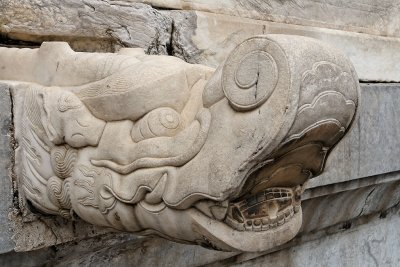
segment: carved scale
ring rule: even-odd
[[[297,234],[302,224],[301,193],[307,180],[322,173],[327,155],[348,130],[355,116],[359,91],[358,78],[349,60],[338,51],[310,38],[284,35],[267,35],[247,39],[233,50],[224,63],[216,70],[204,66],[188,64],[174,57],[145,55],[137,49],[123,49],[117,54],[73,52],[66,43],[45,43],[38,49],[0,48],[0,79],[11,86],[14,102],[16,139],[19,145],[16,154],[16,168],[23,210],[28,208],[27,202],[31,203],[39,212],[71,219],[79,217],[91,223],[144,235],[157,235],[180,242],[193,243],[228,251],[262,251],[287,242]]]

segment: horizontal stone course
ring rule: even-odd
[[[167,46],[169,42],[171,27],[171,19],[147,5],[136,3],[125,3],[114,1],[82,0],[60,1],[55,0],[35,1],[25,0],[19,1],[5,0],[0,2],[0,33],[1,37],[8,39],[18,45],[18,41],[24,41],[21,45],[34,45],[39,46],[42,41],[68,41],[76,51],[114,51],[121,47],[141,47],[149,53],[156,54],[167,54]]]
[[[195,11],[172,11],[171,15],[174,21],[175,30],[172,37],[172,47],[173,55],[180,57],[191,63],[199,63],[214,67],[218,66],[235,46],[245,39],[255,35],[272,34],[287,34],[311,37],[322,41],[340,50],[350,58],[361,81],[400,81],[400,56],[397,52],[400,45],[400,38],[385,37],[339,30],[327,29],[322,27],[313,27],[257,20],[217,14]]]
[[[218,14],[222,14],[254,19],[300,25],[313,26],[379,35],[386,36],[400,36],[400,25],[398,24],[399,8],[399,0],[394,0],[375,1],[373,0],[360,0],[343,2],[339,0],[332,0],[328,1],[320,0],[307,0],[285,1],[274,0],[270,1],[248,0],[221,0],[217,1],[213,0],[124,0],[127,2],[138,2],[145,3],[160,8],[203,11]]]
[[[308,187],[315,187],[330,184],[338,183],[355,179],[387,173],[394,172],[400,170],[400,159],[399,155],[400,147],[400,125],[398,117],[400,113],[400,84],[361,84],[361,88],[359,118],[354,124],[352,128],[339,144],[333,150],[326,163],[325,171],[321,176],[310,180]]]
[[[343,51],[352,61],[361,80],[370,81],[400,82],[400,56],[398,52],[400,45],[400,29],[397,22],[398,6],[390,1],[376,3],[370,0],[365,4],[354,2],[345,4],[334,1],[329,6],[322,1],[302,0],[300,6],[293,5],[288,1],[272,1],[271,7],[265,6],[268,12],[250,12],[259,1],[197,1],[174,1],[152,0],[122,1],[76,0],[65,2],[46,0],[46,8],[41,8],[40,4],[34,1],[15,1],[8,0],[0,2],[0,46],[30,46],[37,47],[44,41],[67,41],[75,51],[115,52],[122,47],[141,47],[149,54],[167,54],[180,57],[191,63],[199,63],[214,67],[218,66],[238,43],[251,36],[271,33],[300,35],[316,38],[332,45]],[[159,10],[155,7],[184,9],[186,10]],[[311,19],[314,12],[325,15]],[[224,6],[228,3],[236,3],[233,8]],[[259,16],[272,13],[272,18]],[[132,2],[145,2],[154,6],[138,3]],[[298,21],[295,16],[303,17]]]
[[[243,267],[252,266],[274,266],[279,267],[312,266],[324,266],[328,267],[343,266],[372,266],[389,267],[398,265],[400,258],[397,252],[398,248],[398,241],[400,234],[399,230],[400,218],[398,214],[393,214],[392,216],[384,217],[377,216],[367,224],[362,225],[358,227],[349,229],[344,229],[340,232],[335,234],[328,233],[315,240],[304,243],[268,254],[248,259],[240,257],[219,262],[213,266],[222,266],[217,264],[225,263],[225,266],[239,266]]]

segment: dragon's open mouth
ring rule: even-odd
[[[301,190],[300,186],[292,188],[286,187],[271,187],[252,195],[244,197],[236,202],[230,203],[225,221],[230,226],[236,230],[241,231],[263,231],[275,228],[289,221],[300,209],[300,198]]]

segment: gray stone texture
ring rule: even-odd
[[[6,0],[0,2],[0,34],[4,37],[15,40],[19,40],[38,45],[45,40],[68,41],[76,51],[114,51],[120,47],[142,47],[150,54],[166,54],[170,36],[171,24],[171,19],[147,5],[115,1],[82,0],[62,1],[51,0],[37,1],[24,0],[20,1]]]
[[[234,259],[230,263],[224,262],[228,266],[240,266],[244,267],[251,266],[269,266],[280,267],[315,266],[324,266],[328,267],[341,266],[345,267],[372,266],[386,267],[399,266],[400,260],[398,250],[400,237],[400,233],[398,225],[400,224],[400,217],[397,211],[393,216],[385,218],[383,217],[377,217],[369,223],[347,231],[345,230],[339,233],[332,235],[328,233],[318,239],[289,248],[242,262],[240,257],[238,260]],[[218,264],[214,266],[222,266]]]
[[[199,63],[214,67],[218,66],[235,46],[243,40],[255,35],[270,34],[287,34],[311,37],[322,41],[335,47],[348,56],[352,62],[360,79],[364,81],[400,81],[400,59],[397,51],[400,44],[400,38],[378,36],[347,31],[327,29],[322,25],[315,27],[264,21],[196,11],[175,11],[168,12],[174,21],[174,29],[187,28],[192,30],[178,31],[173,31],[172,40],[172,54],[182,58],[191,63]]]
[[[361,184],[360,181],[354,181],[360,185],[355,189],[350,182],[344,183],[338,183],[332,186],[325,186],[326,191],[322,196],[317,196],[318,188],[309,189],[308,194],[312,197],[302,202],[303,214],[303,222],[300,236],[304,235],[311,232],[320,230],[352,220],[361,217],[384,211],[396,205],[400,202],[400,171],[392,176],[393,181],[387,181],[380,183],[373,183],[373,178],[362,178],[370,181],[369,184]],[[338,187],[340,187],[340,191],[337,192]]]
[[[326,168],[324,173],[316,179],[311,179],[307,187],[314,187],[356,179],[381,174],[393,172],[400,170],[400,159],[399,155],[400,147],[400,125],[398,117],[400,113],[400,84],[361,84],[360,109],[359,119],[355,123],[350,131],[337,146],[332,152],[326,163]]]
[[[329,178],[342,178],[342,174],[333,174],[315,179],[316,183],[320,178],[320,183],[308,187],[303,196],[304,222],[300,233],[295,239],[285,245],[263,253],[231,253],[208,250],[200,247],[173,243],[162,239],[139,238],[129,235],[114,234],[102,235],[98,232],[87,235],[91,231],[77,224],[69,229],[61,221],[50,218],[28,224],[16,229],[22,234],[18,242],[26,247],[20,250],[43,249],[22,253],[11,252],[0,256],[0,262],[6,263],[10,266],[35,266],[45,264],[64,266],[106,266],[118,264],[122,266],[130,265],[143,266],[194,266],[210,264],[217,266],[228,266],[234,264],[255,265],[264,266],[276,262],[277,266],[314,266],[322,261],[327,266],[332,266],[336,263],[341,266],[361,266],[375,262],[373,256],[380,266],[390,266],[398,260],[395,254],[384,252],[391,247],[395,247],[399,234],[396,229],[399,218],[397,208],[400,201],[400,173],[396,167],[396,162],[387,161],[386,167],[382,164],[382,169],[371,169],[359,175],[353,170],[354,176],[346,176],[339,182],[334,183]],[[399,86],[392,84],[361,84],[361,95],[362,103],[359,120],[361,125],[366,121],[373,121],[374,116],[369,113],[368,105],[376,117],[392,114],[388,111],[379,113],[369,102],[381,99],[380,109],[386,107],[394,114],[396,96]],[[378,145],[389,150],[393,145],[383,136],[391,136],[384,132],[379,134],[381,127],[385,127],[390,134],[394,131],[395,124],[365,124],[365,130],[378,131],[375,135],[383,137],[371,143],[368,151],[379,151],[373,146]],[[339,146],[329,156],[337,159],[327,163],[327,170],[334,164],[343,164],[336,169],[355,167],[357,171],[359,166],[345,163],[355,161],[349,157],[341,163],[335,161],[344,157]],[[352,146],[347,155],[362,155],[363,146]],[[321,258],[319,250],[331,251],[329,255]],[[357,123],[351,131],[358,136],[357,128]],[[84,239],[94,235],[98,236],[84,240]],[[48,247],[55,244],[59,244],[52,248]],[[391,172],[383,173],[389,168]],[[69,243],[64,242],[74,240],[76,241]],[[383,118],[375,120],[382,122]],[[73,233],[75,239],[68,233]],[[36,230],[37,234],[31,236]],[[57,234],[62,236],[57,239]]]
[[[360,0],[345,2],[338,0],[325,1],[323,0],[297,0],[287,1],[273,0],[269,1],[251,0],[221,0],[217,1],[213,0],[127,0],[127,2],[140,2],[149,4],[155,7],[172,9],[195,10],[218,14],[222,14],[246,18],[300,25],[313,26],[372,34],[386,36],[400,36],[400,25],[398,22],[400,2],[397,0],[386,0],[382,1],[366,0]]]
[[[12,234],[10,222],[8,216],[13,207],[13,193],[11,177],[13,164],[14,155],[12,147],[13,133],[12,113],[11,110],[12,104],[9,89],[7,85],[0,83],[0,204],[0,253],[4,253],[13,249],[14,245],[11,239]]]
[[[397,52],[400,45],[399,34],[398,1],[386,1],[377,3],[373,1],[345,3],[334,1],[327,4],[322,1],[303,0],[299,1],[273,1],[268,4],[256,0],[248,1],[167,1],[159,0],[113,1],[87,0],[59,1],[53,0],[19,1],[5,0],[0,2],[0,46],[20,46],[37,47],[44,41],[67,41],[75,51],[113,52],[122,47],[140,47],[150,54],[168,54],[182,58],[191,63],[199,63],[214,67],[218,66],[235,46],[250,36],[275,33],[300,35],[319,39],[340,49],[352,60],[361,81],[400,81],[400,57]],[[178,9],[186,10],[159,10],[155,7]],[[145,2],[153,5],[142,4],[132,2]]]
[[[319,229],[305,229],[292,241],[282,246],[269,251],[258,253],[233,253],[208,250],[200,247],[173,243],[169,241],[156,238],[136,238],[124,235],[105,235],[77,242],[68,243],[49,248],[23,253],[10,253],[1,255],[0,263],[9,266],[35,266],[48,264],[44,266],[204,266],[242,266],[348,266],[368,266],[376,261],[379,266],[395,266],[399,259],[393,249],[397,247],[400,233],[397,226],[399,222],[399,208],[398,199],[395,205],[370,214],[366,214],[372,210],[370,204],[383,203],[390,203],[385,200],[381,201],[381,196],[390,193],[399,194],[393,190],[399,187],[399,182],[374,186],[376,195],[370,193],[371,187],[363,188],[329,196],[326,200],[319,198],[305,200],[304,211],[307,216],[314,214],[312,223],[306,221],[310,226],[329,221],[337,215],[339,210],[345,220],[330,226]],[[359,213],[359,217],[348,220],[344,218],[350,213]],[[350,203],[356,199],[356,203]]]

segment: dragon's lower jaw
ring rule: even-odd
[[[225,251],[238,251],[257,252],[264,251],[283,244],[294,238],[301,228],[302,222],[302,211],[300,203],[301,186],[294,187],[270,187],[251,194],[244,195],[236,200],[219,202],[205,199],[199,201],[189,209],[182,210],[164,205],[153,205],[143,201],[134,207],[135,215],[140,225],[148,226],[140,230],[134,230],[142,235],[160,235],[176,241],[196,243],[205,247]]]
[[[260,226],[255,226],[253,225],[251,229],[248,227],[243,230],[234,229],[229,222],[228,224],[228,215],[224,221],[220,221],[213,219],[194,209],[189,212],[192,220],[192,228],[197,230],[195,231],[202,236],[202,240],[197,242],[201,245],[210,248],[227,251],[239,251],[256,252],[265,251],[285,243],[294,238],[301,228],[302,222],[302,215],[301,206],[299,205],[296,212],[293,211],[292,215],[285,219],[283,224],[273,223],[273,226],[267,228],[261,224]]]
[[[253,252],[260,251],[264,251],[283,244],[292,239],[298,232],[302,224],[302,213],[300,201],[301,193],[301,185],[293,187],[271,187],[261,190],[256,193],[248,194],[241,197],[237,201],[232,201],[228,204],[225,218],[221,220],[214,218],[208,216],[196,209],[191,209],[190,215],[193,229],[196,229],[197,233],[202,235],[201,245],[215,249],[230,251],[248,251]]]

